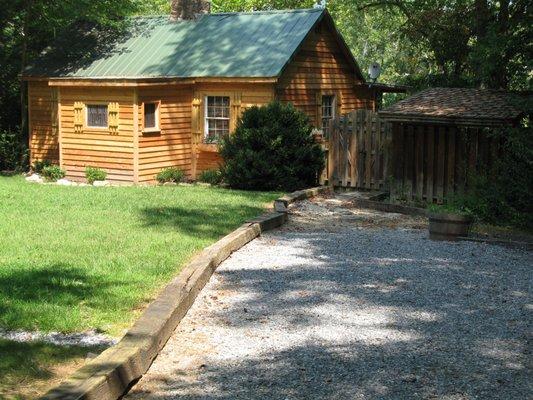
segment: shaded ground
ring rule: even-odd
[[[0,399],[20,399],[35,398],[42,394],[49,388],[59,384],[61,380],[76,369],[82,366],[88,353],[100,353],[104,348],[100,347],[57,346],[49,343],[36,342],[22,343],[0,339]]]
[[[221,265],[149,371],[128,395],[128,399],[393,399],[525,399],[531,394],[529,333],[532,306],[530,297],[532,253],[471,242],[452,243],[432,242],[427,239],[424,220],[345,207],[342,199],[331,198],[302,202],[293,210],[289,224],[250,243]]]

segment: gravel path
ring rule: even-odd
[[[490,245],[466,242],[454,243],[432,242],[426,238],[425,221],[398,215],[359,210],[349,206],[346,197],[304,201],[291,211],[291,222],[283,228],[258,238],[236,253],[220,266],[149,371],[131,391],[127,399],[453,399],[527,399],[531,394],[530,324],[533,307],[530,296],[533,253]]]
[[[22,330],[10,331],[0,329],[0,339],[8,340],[21,343],[38,342],[43,342],[52,344],[58,346],[69,346],[92,347],[110,347],[116,344],[118,340],[109,336],[98,333],[95,331],[89,331],[78,333],[74,333],[66,334],[58,332],[52,332],[46,333],[42,332],[20,331]]]

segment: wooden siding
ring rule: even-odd
[[[139,159],[138,174],[138,182],[143,183],[154,183],[156,174],[166,167],[178,167],[186,172],[187,176],[191,178],[192,168],[192,138],[191,117],[192,87],[181,85],[145,88],[138,88],[138,121],[139,125],[138,134],[138,155]],[[153,132],[144,132],[142,124],[143,102],[160,102],[159,109],[159,131]]]
[[[205,83],[207,84],[197,84],[194,91],[194,98],[192,114],[193,116],[193,144],[196,150],[196,158],[193,167],[196,178],[203,170],[217,169],[222,162],[222,159],[218,153],[216,145],[202,145],[205,127],[205,97],[210,95],[217,96],[230,96],[230,133],[234,130],[238,119],[246,108],[267,104],[274,99],[274,88],[272,84],[251,83],[249,84]]]
[[[32,164],[36,161],[48,160],[59,165],[59,142],[57,112],[57,89],[48,86],[48,82],[33,81],[28,83],[29,128],[30,133],[29,137],[30,163]]]
[[[356,84],[360,83],[352,66],[339,45],[329,25],[323,22],[313,31],[308,36],[297,53],[280,78],[276,92],[277,98],[284,102],[290,102],[309,116],[314,126],[320,126],[321,112],[321,95],[335,95],[337,104],[337,115],[343,114],[353,110],[364,108],[372,109],[374,104],[372,91]]]
[[[134,181],[134,146],[133,133],[134,129],[133,118],[134,90],[130,88],[64,88],[60,89],[61,162],[61,166],[67,171],[67,178],[77,181],[85,181],[85,166],[92,166],[104,169],[108,174],[108,179],[115,182],[129,183]],[[82,115],[83,125],[79,132],[75,130],[75,103],[92,104],[101,104],[118,103],[118,128],[116,132],[108,128],[90,128],[85,125],[85,111]]]

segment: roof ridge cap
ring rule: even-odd
[[[322,12],[326,9],[316,8],[307,8],[303,9],[293,9],[271,10],[264,10],[250,11],[228,12],[224,12],[205,14],[202,16],[207,17],[211,16],[236,15],[245,15],[266,14],[289,13],[293,13],[316,12]]]

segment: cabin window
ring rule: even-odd
[[[321,107],[322,123],[322,129],[324,136],[329,137],[329,129],[331,120],[335,117],[335,95],[326,95],[322,97]]]
[[[143,112],[144,127],[144,131],[155,131],[159,129],[159,120],[158,115],[159,107],[159,103],[151,102],[153,103],[144,103]]]
[[[86,105],[87,114],[86,112],[87,119],[86,123],[87,127],[108,128],[108,106],[99,104],[99,105]]]
[[[206,96],[205,125],[204,143],[218,143],[221,137],[229,134],[230,118],[230,98],[226,96]]]

